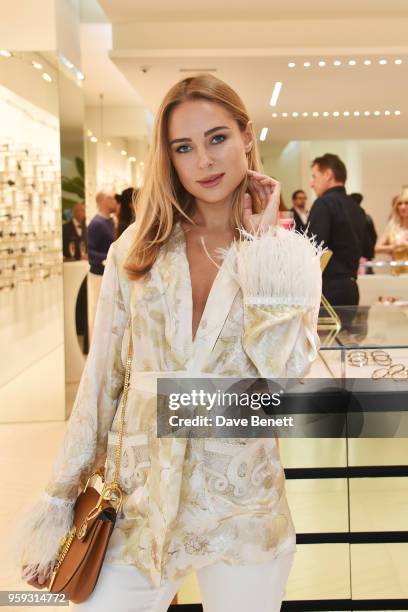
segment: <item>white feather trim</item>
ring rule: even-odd
[[[320,259],[324,250],[321,245],[317,244],[315,238],[311,238],[294,230],[288,230],[278,227],[272,228],[262,234],[252,235],[244,230],[240,230],[240,239],[234,242],[229,250],[222,249],[218,251],[225,256],[225,263],[229,271],[235,278],[241,287],[244,297],[244,303],[258,305],[270,305],[299,306],[308,308],[316,306],[316,298],[321,285],[321,278]]]
[[[38,573],[46,573],[53,565],[58,553],[60,543],[73,524],[73,509],[75,500],[67,500],[50,496],[44,492],[39,500],[24,512],[19,518],[7,543],[13,566],[21,571],[20,578],[25,581],[30,580]]]

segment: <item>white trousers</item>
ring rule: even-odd
[[[284,594],[288,576],[294,559],[294,552],[280,555],[272,561],[265,564],[245,566],[230,566],[223,563],[214,564],[196,571],[200,589],[204,612],[269,612],[279,612]],[[70,604],[70,609],[82,612],[166,612],[184,579],[165,583],[158,588],[152,586],[149,580],[133,565],[121,565],[104,563],[95,590],[87,600],[81,604]]]

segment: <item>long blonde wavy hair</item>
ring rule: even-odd
[[[157,113],[153,127],[152,140],[146,164],[144,184],[138,195],[135,234],[135,238],[124,267],[131,279],[139,279],[152,267],[162,246],[167,242],[177,221],[183,218],[193,223],[190,216],[195,204],[193,196],[184,189],[172,164],[168,142],[168,123],[171,110],[184,101],[201,99],[221,104],[237,122],[241,132],[245,129],[250,118],[244,104],[236,92],[224,82],[210,74],[203,74],[183,79],[174,85],[165,96]],[[243,196],[246,191],[251,194],[255,212],[260,212],[260,205],[257,196],[245,178],[237,187],[232,198],[232,211],[234,228],[242,227]],[[261,166],[255,137],[251,149],[247,154],[248,169],[259,171]]]
[[[401,220],[401,216],[399,212],[399,205],[403,202],[408,202],[408,189],[405,189],[402,193],[397,196],[393,198],[392,204],[391,217],[392,222],[394,223],[396,227],[401,227],[403,224]]]

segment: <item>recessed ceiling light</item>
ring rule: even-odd
[[[372,61],[371,63],[371,60],[367,59],[365,60],[364,61],[364,65],[371,65]]]
[[[111,142],[110,141],[106,141],[106,146],[111,147]]]
[[[98,142],[98,138],[95,136],[91,136],[90,139],[91,142],[96,143]]]
[[[6,50],[0,50],[0,56],[9,58],[12,57],[12,53],[10,51]]]
[[[339,66],[341,65],[341,61],[339,60],[335,60],[333,63],[334,66]]]
[[[311,62],[307,61],[303,63],[303,65],[306,69],[307,68],[311,66]]]
[[[43,68],[42,64],[36,61],[32,61],[32,65],[35,69],[40,70]]]
[[[377,111],[374,112],[375,117],[376,116],[380,116],[381,114],[381,112],[377,110]]]
[[[323,115],[323,117],[328,117],[329,116],[329,112],[326,111],[322,113]]]
[[[292,115],[292,117],[298,117],[299,115],[299,113],[297,112],[293,112]]]
[[[318,62],[318,66],[321,67],[322,67],[326,66],[326,62],[322,60]]]
[[[319,117],[319,112],[313,112],[313,117]]]
[[[345,111],[344,110],[343,115],[346,117],[350,116],[350,112],[349,111]]]
[[[397,65],[401,65],[402,63],[402,59],[395,59],[394,63]]]
[[[355,61],[357,60],[349,60],[348,64],[351,66],[355,66],[357,62]]]
[[[268,128],[267,127],[263,127],[260,134],[260,141],[265,141],[268,132]]]
[[[294,68],[296,66],[295,62],[289,62],[288,65],[289,68]]]
[[[394,110],[394,115],[398,116],[401,115],[401,111],[397,110],[395,112]]]
[[[288,113],[287,112],[283,112],[282,115],[282,117],[286,118],[287,116],[288,118]]]
[[[278,116],[278,115],[275,111],[273,114],[272,112],[272,117],[275,118],[279,117]]]
[[[339,117],[340,113],[338,111],[334,111],[333,114],[334,117]]]
[[[132,156],[131,156],[127,159],[131,162],[136,162],[136,157]]]
[[[121,152],[120,152],[122,156],[127,156],[127,151],[125,150],[121,150]]]
[[[387,64],[387,60],[385,59],[380,59],[378,63],[381,65],[385,65]]]
[[[385,112],[384,110],[384,115],[387,116],[388,116],[392,113],[388,110],[386,110]]]
[[[371,112],[370,114],[370,111],[364,111],[364,116],[368,116],[366,117],[370,116]]]
[[[303,112],[302,115],[304,117],[308,117],[309,113],[307,112]]]
[[[74,68],[74,64],[64,55],[61,53],[60,52],[59,57],[60,59],[65,66],[70,70],[73,68]]]
[[[44,80],[48,82],[52,82],[52,78],[49,74],[44,72],[42,75],[42,77]]]
[[[360,116],[360,112],[358,111],[354,111],[354,113],[353,113],[355,117],[359,117]]]
[[[273,90],[270,101],[270,106],[276,106],[277,102],[282,86],[282,82],[278,81],[276,82],[275,82]]]

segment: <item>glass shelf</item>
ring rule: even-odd
[[[342,324],[340,331],[335,335],[330,344],[321,346],[321,351],[341,351],[358,348],[365,349],[393,349],[408,348],[408,301],[391,304],[377,304],[370,306],[336,306],[334,309]],[[325,332],[319,332],[323,344],[325,340]]]

